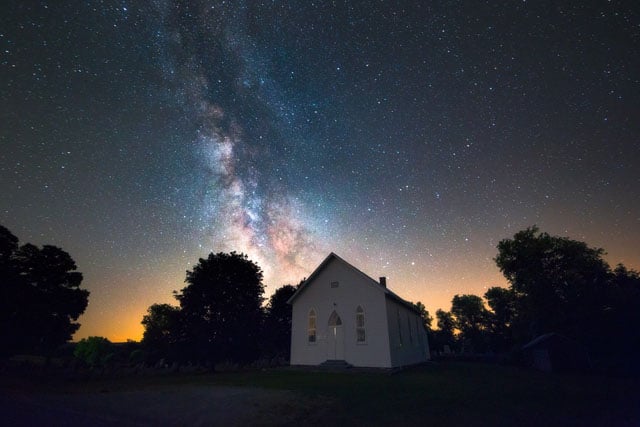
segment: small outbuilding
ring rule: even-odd
[[[425,362],[430,358],[427,334],[419,312],[413,304],[404,300],[387,288],[386,277],[376,281],[332,252],[302,284],[287,302],[292,306],[291,365],[318,365],[338,362],[357,367],[391,368]]]
[[[534,339],[522,347],[525,362],[530,366],[541,371],[549,372],[572,371],[583,371],[587,370],[592,366],[586,348],[576,341],[558,333],[552,332],[540,336]]]

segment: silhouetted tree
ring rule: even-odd
[[[432,332],[432,338],[430,341],[430,348],[436,352],[443,351],[446,344],[451,350],[457,349],[457,341],[455,335],[455,323],[452,314],[441,309],[436,310],[437,329]]]
[[[595,320],[595,324],[590,325],[593,333],[597,335],[591,348],[592,355],[601,360],[612,369],[640,373],[640,368],[637,362],[640,358],[640,274],[620,264],[612,271],[611,284],[607,290],[607,296],[603,304],[603,316]]]
[[[486,350],[486,333],[489,314],[481,298],[475,295],[455,295],[452,300],[452,305],[451,312],[454,316],[456,329],[460,331],[462,340],[466,351],[476,352]]]
[[[546,332],[556,331],[586,341],[591,334],[589,324],[602,317],[603,303],[606,299],[607,286],[610,276],[609,266],[602,258],[604,251],[598,248],[590,248],[585,243],[539,232],[538,228],[534,226],[515,234],[512,239],[505,239],[499,242],[496,263],[511,285],[511,290],[515,294],[517,315],[514,320],[517,334],[522,342]]]
[[[3,343],[0,351],[0,355],[4,356],[11,355],[24,345],[21,341],[25,338],[19,333],[22,327],[24,314],[22,314],[19,307],[27,303],[26,295],[23,295],[23,286],[20,282],[20,273],[15,258],[17,252],[19,247],[18,242],[18,238],[11,233],[8,229],[0,225],[0,342]]]
[[[98,367],[105,366],[113,356],[114,350],[112,343],[107,338],[95,336],[93,336],[80,340],[76,345],[74,351],[74,356],[92,367]]]
[[[150,361],[154,362],[162,358],[169,360],[180,360],[180,350],[179,345],[181,340],[182,334],[180,314],[180,308],[166,304],[154,304],[148,308],[147,314],[143,316],[142,323],[145,329],[143,334],[142,345],[147,352],[148,357]]]
[[[431,334],[432,330],[432,325],[433,319],[430,315],[424,304],[419,301],[413,304],[419,312],[421,316],[424,328],[426,329],[427,333]]]
[[[19,239],[14,235],[6,228],[0,224],[0,273],[3,273],[2,278],[6,277],[4,273],[7,269],[12,269],[13,264],[12,259],[19,246],[18,245]]]
[[[501,352],[509,349],[513,343],[511,327],[512,327],[512,322],[516,315],[516,300],[514,292],[509,289],[496,286],[488,289],[484,296],[491,310],[488,317],[488,323],[487,328],[491,331],[490,344],[491,348],[495,351]]]
[[[262,356],[279,356],[288,360],[290,355],[292,309],[291,305],[287,304],[288,299],[294,294],[297,288],[291,285],[284,285],[276,290],[270,298],[266,308],[263,337],[265,354]]]
[[[455,322],[451,312],[447,312],[443,310],[439,309],[436,311],[437,325],[439,330],[445,333],[451,337],[454,337],[455,333]]]
[[[640,322],[640,274],[619,264],[613,271],[603,258],[604,249],[589,247],[586,243],[542,233],[534,226],[516,233],[512,239],[506,239],[499,242],[496,263],[510,283],[510,289],[515,299],[512,329],[517,342],[522,343],[542,333],[549,332],[558,332],[579,341],[589,349],[593,360],[602,367],[638,371],[637,361],[640,356],[640,330],[637,326]]]
[[[191,271],[187,271],[186,281],[188,285],[174,295],[180,304],[182,324],[186,349],[195,360],[210,361],[233,360],[237,362],[245,362],[253,360],[258,357],[259,341],[262,319],[262,296],[264,291],[262,270],[245,255],[232,252],[224,253],[210,254],[207,259],[200,259]]]
[[[82,281],[82,274],[76,271],[76,264],[67,252],[55,246],[45,245],[41,249],[31,244],[18,247],[18,239],[5,227],[0,226],[0,337],[4,355],[14,354],[18,352],[34,352],[50,357],[55,349],[70,339],[80,326],[76,321],[87,307],[89,292],[79,288]]]

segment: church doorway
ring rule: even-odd
[[[328,325],[327,343],[328,347],[328,360],[344,360],[344,334],[342,320],[334,309],[329,318]]]

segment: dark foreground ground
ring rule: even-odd
[[[312,372],[307,370],[281,369],[255,372],[104,379],[67,380],[45,375],[31,375],[27,378],[4,374],[0,381],[0,410],[3,425],[135,426],[148,425],[389,425],[568,426],[640,426],[640,380],[587,375],[546,374],[503,366],[447,362],[415,368],[393,375],[374,372]]]

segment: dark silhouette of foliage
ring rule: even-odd
[[[82,274],[76,271],[76,264],[68,253],[57,247],[45,244],[41,249],[31,244],[18,247],[18,239],[5,227],[0,226],[0,272],[2,284],[0,288],[0,339],[3,343],[3,354],[7,355],[23,352],[42,354],[49,357],[57,347],[70,339],[80,326],[76,321],[87,307],[89,292],[79,288],[82,281]]]
[[[297,288],[291,285],[284,285],[276,290],[270,298],[265,311],[265,318],[263,335],[263,348],[265,352],[264,356],[272,357],[277,356],[288,360],[290,355],[292,308],[287,302],[290,297],[294,294]]]
[[[80,340],[76,345],[74,351],[74,356],[82,361],[91,367],[101,367],[106,365],[111,357],[113,357],[114,351],[113,345],[107,338],[95,336],[93,336]]]
[[[180,358],[180,349],[179,347],[182,334],[181,328],[180,309],[181,308],[167,304],[154,304],[148,308],[147,314],[143,316],[142,323],[145,329],[143,334],[142,343],[143,347],[147,350],[148,361],[154,362],[163,358],[167,360],[175,360]]]
[[[189,357],[195,360],[214,362],[228,360],[239,362],[246,362],[256,359],[259,354],[259,342],[262,320],[262,305],[264,289],[261,269],[245,255],[233,252],[210,254],[207,259],[200,259],[191,271],[187,271],[186,281],[188,285],[174,295],[180,304],[183,338],[183,344]]]
[[[0,289],[0,339],[3,343],[0,353],[5,356],[13,353],[23,346],[22,342],[23,338],[19,333],[23,319],[18,306],[26,303],[26,295],[22,296],[22,287],[20,283],[20,273],[15,258],[17,252],[19,247],[18,242],[18,238],[11,233],[8,229],[0,225],[0,276],[1,280]]]
[[[439,352],[443,351],[445,346],[448,346],[451,351],[457,348],[457,342],[455,334],[455,322],[451,313],[439,309],[436,311],[437,329],[433,331],[431,340],[430,341],[430,346],[435,352]]]
[[[637,362],[640,358],[640,290],[640,274],[633,270],[629,270],[619,263],[613,271],[611,277],[611,284],[608,290],[606,298],[603,302],[602,315],[599,319],[594,319],[596,323],[592,325],[595,329],[594,334],[598,334],[591,350],[592,355],[606,363],[608,368],[619,371],[640,373],[640,369]]]
[[[437,325],[439,330],[453,337],[455,328],[455,322],[451,313],[439,309],[436,311]]]
[[[512,332],[512,322],[516,315],[516,298],[514,292],[509,289],[495,286],[488,289],[484,296],[491,310],[488,316],[488,321],[487,328],[490,332],[490,346],[492,350],[500,352],[506,351],[513,345]]]
[[[484,296],[493,314],[493,322],[504,326],[508,328],[511,324],[512,321],[515,316],[515,294],[509,289],[496,286],[488,289]]]
[[[430,334],[432,331],[432,325],[433,319],[430,315],[424,304],[419,301],[413,304],[418,311],[419,311],[425,330]]]
[[[4,268],[8,268],[10,264],[10,261],[14,253],[17,251],[19,239],[14,235],[4,226],[0,225],[0,267]]]
[[[510,283],[509,290],[514,298],[513,311],[510,315],[511,327],[516,343],[521,344],[543,333],[556,332],[576,340],[588,348],[598,365],[624,369],[638,369],[635,362],[640,355],[640,333],[637,327],[640,322],[640,275],[619,264],[613,271],[603,259],[604,249],[589,247],[586,243],[543,233],[535,226],[516,233],[512,239],[506,239],[499,242],[496,263]]]
[[[570,337],[587,339],[588,335],[585,326],[602,315],[602,303],[605,299],[606,289],[610,276],[609,266],[602,258],[604,251],[598,248],[590,248],[585,243],[540,232],[537,227],[531,227],[515,234],[513,238],[502,240],[498,245],[499,254],[496,258],[496,263],[511,285],[511,290],[515,293],[517,303],[516,332],[521,341],[526,341],[546,332],[561,332]]]
[[[479,296],[473,295],[455,295],[452,300],[452,305],[451,312],[455,321],[455,326],[460,332],[463,345],[465,351],[472,352],[484,351],[487,347],[487,325],[489,318],[489,313],[485,307],[483,301]]]

